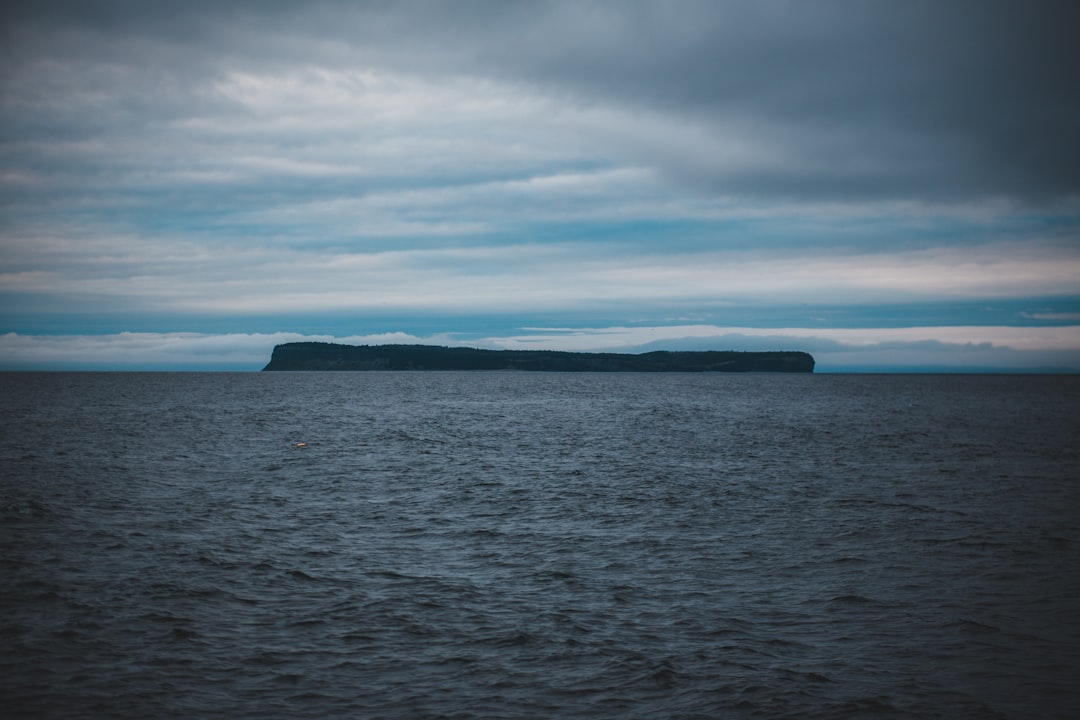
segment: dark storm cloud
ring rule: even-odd
[[[581,98],[613,98],[630,105],[685,115],[722,131],[728,123],[759,128],[760,138],[789,154],[786,165],[750,167],[734,176],[709,166],[681,168],[728,191],[751,187],[760,193],[919,196],[998,194],[1034,197],[1075,194],[1080,188],[1080,146],[1074,129],[1080,125],[1080,96],[1074,88],[1080,53],[1074,35],[1080,16],[1074,3],[966,2],[685,2],[679,3],[584,4],[554,6],[510,34],[504,26],[477,41],[476,67],[502,68],[523,80],[544,81],[576,91]]]
[[[147,88],[146,111],[165,112],[170,98],[183,105],[195,93],[193,76],[220,71],[224,65],[265,68],[293,63],[383,65],[423,76],[465,74],[525,85],[579,106],[617,104],[623,111],[675,115],[721,145],[745,148],[747,157],[733,163],[727,153],[680,148],[676,137],[625,149],[670,176],[716,193],[784,197],[960,199],[998,195],[1039,201],[1080,193],[1080,98],[1074,76],[1080,57],[1073,33],[1080,24],[1080,12],[1072,2],[953,1],[829,2],[315,2],[152,3],[140,2],[37,2],[29,8],[4,10],[5,42],[11,62],[4,82],[7,93],[16,89],[19,62],[52,54],[110,59],[121,66],[134,60],[157,68],[155,88]]]

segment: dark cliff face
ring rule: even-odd
[[[306,342],[277,345],[264,371],[389,370],[495,370],[633,372],[782,372],[813,373],[815,360],[806,352],[750,352],[716,351],[680,352],[657,351],[642,354],[592,353],[528,350],[491,350],[414,345],[351,346],[325,343]]]

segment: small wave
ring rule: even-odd
[[[364,573],[368,578],[377,578],[393,580],[415,580],[415,577],[399,573],[395,571],[383,569],[378,569],[376,570],[371,570]]]
[[[520,631],[507,635],[488,639],[488,643],[497,647],[518,647],[531,644],[536,641],[536,637],[530,633],[524,631]]]
[[[986,634],[1000,633],[1001,629],[996,626],[983,623],[967,618],[960,618],[953,622],[948,623],[943,627],[948,627],[955,628],[963,632],[971,633]]]
[[[27,516],[35,518],[53,518],[57,516],[57,512],[46,502],[34,499],[29,499],[24,502],[13,502],[5,505],[3,509],[4,513],[16,516]]]
[[[679,682],[681,676],[668,660],[663,660],[658,667],[650,669],[645,678],[647,682],[660,689],[670,689],[676,686]]]
[[[261,651],[245,659],[245,663],[249,663],[260,666],[269,666],[285,664],[289,662],[287,658],[282,657],[278,654],[268,651]]]
[[[832,603],[859,604],[870,603],[874,603],[875,601],[862,595],[854,594],[844,594],[846,595],[835,596],[827,602]]]
[[[306,679],[305,675],[297,673],[284,673],[280,674],[275,674],[272,679],[274,683],[277,683],[294,685],[299,683]]]
[[[201,634],[192,629],[184,627],[176,627],[172,629],[170,634],[173,640],[181,641],[194,640],[200,638]]]
[[[292,577],[300,580],[311,581],[317,581],[321,579],[300,570],[293,570],[288,573],[290,577]]]
[[[557,570],[542,570],[532,574],[532,577],[544,581],[550,581],[573,582],[579,579],[577,575],[569,571]]]
[[[341,635],[341,639],[348,643],[373,643],[378,642],[381,638],[377,635],[371,633],[355,631],[351,631]]]

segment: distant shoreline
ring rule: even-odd
[[[809,354],[799,351],[744,352],[740,351],[655,351],[641,354],[572,352],[547,350],[498,350],[420,345],[349,345],[313,342],[297,342],[277,345],[263,371],[276,371],[469,370],[508,370],[562,372],[758,372],[813,373],[816,360]]]

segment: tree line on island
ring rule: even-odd
[[[505,370],[583,372],[769,372],[812,373],[816,362],[810,354],[797,351],[743,352],[739,351],[655,351],[638,354],[573,352],[546,350],[494,350],[474,348],[419,345],[350,345],[315,342],[297,342],[277,345],[263,371],[474,370]]]

